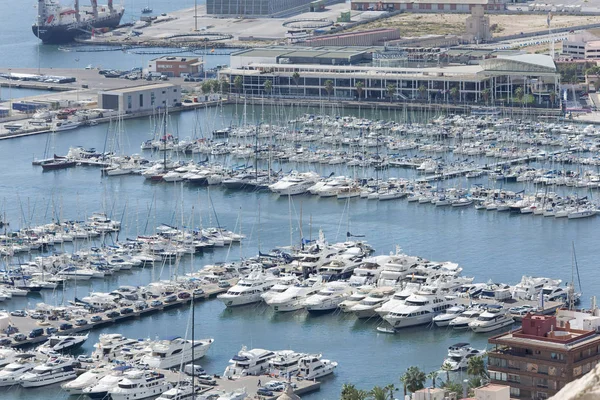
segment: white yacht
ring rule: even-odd
[[[348,284],[343,282],[330,282],[317,293],[311,296],[306,299],[304,305],[307,311],[312,312],[325,312],[335,310],[342,301],[351,294],[352,290]]]
[[[395,309],[404,304],[407,298],[414,293],[418,291],[420,285],[415,283],[407,283],[403,289],[398,291],[393,294],[389,301],[385,303],[381,306],[375,309],[375,310],[382,318]]]
[[[75,380],[61,384],[61,388],[65,391],[70,395],[78,395],[83,394],[83,390],[88,387],[92,386],[96,384],[103,378],[111,372],[112,368],[105,364],[101,364],[101,365],[89,370],[78,376]]]
[[[391,297],[394,292],[394,289],[390,287],[381,287],[374,290],[365,298],[351,308],[351,312],[355,314],[357,318],[371,318],[379,315],[375,310],[384,304]]]
[[[391,258],[390,256],[375,256],[364,259],[354,270],[352,275],[349,280],[349,283],[353,286],[357,286],[371,284],[376,284],[382,271],[384,266]]]
[[[19,383],[17,379],[24,374],[34,369],[34,368],[40,364],[35,360],[35,356],[36,355],[32,354],[25,353],[16,355],[16,359],[11,363],[5,366],[0,372],[0,387],[5,386],[10,386]]]
[[[277,351],[275,357],[269,359],[269,365],[270,373],[280,377],[285,377],[292,376],[296,375],[300,368],[299,363],[300,359],[307,355],[303,353],[298,353],[294,351],[290,350],[283,350],[281,351]]]
[[[314,281],[307,280],[301,285],[297,285],[289,287],[282,293],[275,295],[265,302],[276,312],[282,312],[295,311],[304,308],[305,300],[310,296],[316,293],[323,287],[323,283],[321,277],[317,277]]]
[[[546,285],[559,286],[562,280],[555,280],[547,278],[541,277],[522,276],[521,281],[512,288],[511,294],[512,298],[516,300],[521,299],[534,300]]]
[[[262,300],[261,295],[269,290],[273,286],[275,285],[276,277],[271,275],[267,275],[259,271],[253,271],[245,278],[240,280],[236,285],[232,287],[225,293],[218,296],[218,299],[222,301],[227,307],[231,307],[244,305],[258,302]]]
[[[102,360],[111,361],[118,357],[124,347],[131,346],[139,343],[139,340],[127,338],[120,334],[101,334],[98,342],[94,346],[95,349],[92,354],[92,358],[96,360]]]
[[[395,329],[431,323],[433,319],[436,315],[444,312],[449,308],[456,305],[455,297],[449,296],[444,296],[428,292],[419,291],[407,298],[404,304],[390,312],[383,318]]]
[[[54,335],[50,336],[46,342],[38,348],[38,351],[43,354],[48,354],[52,352],[65,352],[79,347],[89,338],[89,334],[84,335]]]
[[[30,371],[22,375],[18,379],[18,381],[22,387],[36,387],[45,386],[77,378],[76,377],[75,367],[79,364],[73,358],[67,357],[58,357],[50,359],[43,364],[37,366]]]
[[[132,369],[126,365],[121,365],[112,369],[110,373],[101,378],[98,382],[87,387],[82,390],[83,394],[90,398],[94,400],[104,400],[109,398],[109,391],[117,385],[120,381],[124,379],[124,373]]]
[[[443,362],[443,366],[444,364],[449,365],[452,371],[462,370],[467,368],[469,359],[476,356],[482,356],[486,353],[485,350],[478,350],[473,348],[467,343],[458,343],[453,345],[448,348],[448,353],[447,357]]]
[[[478,307],[474,307],[466,310],[459,315],[449,323],[449,327],[458,330],[462,330],[469,329],[469,324],[477,319],[484,311],[484,309],[476,308]]]
[[[305,193],[317,182],[319,178],[318,174],[312,172],[298,173],[294,171],[289,175],[284,177],[276,183],[269,185],[270,190],[281,195],[297,195]]]
[[[241,350],[233,357],[229,360],[229,364],[224,371],[223,377],[230,378],[237,378],[250,375],[258,375],[262,374],[268,370],[268,361],[276,356],[275,352],[263,349],[254,349],[248,350],[244,345]]]
[[[271,287],[268,291],[262,294],[261,297],[266,303],[275,296],[285,292],[289,287],[296,285],[300,283],[297,276],[293,275],[285,275],[277,278],[275,285]]]
[[[21,354],[20,353],[19,351],[12,348],[4,348],[0,347],[0,368],[2,368],[11,363],[17,360],[17,355]]]
[[[118,385],[108,391],[112,400],[126,400],[143,399],[157,396],[165,392],[174,386],[166,380],[164,374],[150,370],[139,371],[141,370],[132,370],[124,373],[123,379],[116,384]]]
[[[490,332],[499,329],[510,326],[514,323],[514,318],[507,313],[502,307],[488,307],[488,309],[484,312],[474,321],[469,324],[469,327],[473,332],[480,333]]]
[[[368,296],[375,288],[369,285],[365,285],[359,287],[349,296],[338,305],[338,306],[342,312],[351,312],[352,307],[358,304]]]
[[[215,339],[191,340],[186,340],[176,336],[150,343],[150,347],[151,353],[142,357],[139,363],[147,365],[153,368],[167,369],[178,366],[182,363],[188,363],[203,357],[207,352]]]
[[[316,355],[308,355],[300,359],[299,363],[300,367],[299,371],[298,376],[306,380],[311,380],[316,379],[332,374],[337,366],[337,362],[329,361],[331,360],[322,359],[322,354]]]
[[[246,400],[248,396],[246,391],[245,388],[241,388],[243,389],[238,389],[231,392],[227,392],[220,395],[216,400]]]
[[[202,387],[198,386],[193,386],[190,381],[182,381],[177,384],[177,386],[168,390],[159,396],[156,400],[192,400],[193,397],[198,400],[202,398],[199,393],[202,391]]]
[[[437,315],[433,318],[433,322],[434,322],[436,326],[441,327],[447,326],[465,310],[465,306],[458,305],[448,308],[445,313]]]

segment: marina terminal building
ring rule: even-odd
[[[98,106],[102,109],[112,109],[124,114],[162,109],[181,105],[181,86],[167,83],[160,83],[148,85],[107,91],[98,92]]]
[[[213,15],[234,17],[245,16],[261,16],[263,17],[283,15],[292,15],[300,12],[309,10],[309,5],[315,0],[206,0],[207,15]]]
[[[597,330],[600,325],[600,317],[590,314],[560,309],[557,316],[537,315],[528,315],[523,318],[521,328],[516,330],[491,337],[488,342],[496,347],[488,352],[488,368],[492,383],[507,385],[511,386],[510,393],[512,398],[527,399],[547,399],[554,395],[568,383],[589,372],[600,360],[600,335]]]
[[[203,62],[197,58],[191,57],[165,56],[151,60],[148,64],[148,72],[160,73],[169,77],[180,77],[184,74],[195,76],[203,73]]]
[[[524,95],[532,95],[536,104],[543,106],[549,103],[549,98],[557,95],[559,88],[559,74],[551,56],[532,54],[502,55],[482,60],[477,65],[445,65],[425,67],[374,67],[362,61],[369,59],[369,49],[359,50],[348,48],[317,48],[297,50],[278,48],[245,50],[231,55],[231,68],[221,69],[219,76],[229,81],[234,89],[236,77],[243,82],[241,93],[251,96],[295,97],[318,99],[331,98],[344,100],[395,101],[419,100],[418,101],[443,103],[452,101],[474,103],[485,101],[500,102],[513,102],[516,88],[522,87]],[[264,88],[267,81],[271,82],[272,89],[268,94]],[[332,87],[325,88],[328,81],[332,82]]]

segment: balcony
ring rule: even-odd
[[[553,366],[563,366],[567,363],[563,359],[563,361],[539,354],[528,354],[523,352],[519,352],[509,349],[505,350],[496,350],[488,352],[488,357],[492,357],[504,359],[514,359],[522,361],[528,361],[530,362],[534,360],[541,361],[545,364]]]

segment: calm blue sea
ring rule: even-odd
[[[120,285],[145,283],[210,263],[255,255],[259,246],[257,209],[261,207],[260,244],[262,250],[288,244],[291,230],[294,242],[299,242],[299,215],[302,208],[303,232],[312,232],[313,238],[321,228],[330,241],[343,240],[348,223],[353,233],[364,234],[380,254],[394,251],[397,243],[408,253],[440,261],[448,260],[460,263],[466,275],[475,277],[476,281],[494,281],[514,283],[524,274],[570,279],[572,241],[576,245],[585,302],[600,291],[598,218],[572,221],[463,209],[439,208],[409,204],[405,201],[377,202],[355,199],[350,202],[349,214],[344,212],[344,202],[303,196],[293,199],[290,224],[290,203],[270,193],[253,193],[182,186],[150,183],[137,176],[102,178],[98,169],[82,167],[47,173],[30,164],[34,156],[41,157],[46,149],[61,155],[74,145],[104,149],[109,126],[100,125],[59,133],[54,138],[43,135],[0,141],[0,208],[14,227],[48,222],[53,214],[66,218],[82,218],[94,211],[105,210],[115,218],[123,219],[125,230],[121,236],[151,233],[155,224],[179,222],[183,211],[184,219],[195,224],[216,225],[215,216],[210,207],[209,194],[221,225],[238,231],[240,223],[248,238],[241,248],[219,249],[174,265],[123,273],[100,282],[91,281],[67,288],[64,293],[12,300],[0,306],[10,309],[32,306],[41,301],[56,304],[91,291],[108,291]],[[408,366],[417,365],[427,371],[438,370],[450,344],[466,340],[481,348],[485,348],[487,336],[453,332],[442,329],[414,328],[392,335],[377,333],[375,321],[360,321],[345,315],[307,316],[304,312],[276,315],[261,307],[251,306],[228,311],[219,301],[209,301],[196,306],[197,337],[216,337],[216,342],[201,364],[211,373],[222,373],[229,358],[243,346],[318,352],[339,363],[336,374],[325,381],[320,392],[302,397],[309,400],[336,398],[343,383],[352,382],[364,388],[391,383],[399,384],[398,378]],[[31,0],[7,7],[8,0],[0,0],[4,23],[0,25],[0,66],[36,67],[39,49],[42,66],[73,67],[72,55],[39,44],[29,29],[36,13]],[[186,333],[189,310],[178,309],[92,332],[82,351],[89,352],[100,333],[117,331],[132,337],[156,337]],[[242,108],[232,107],[172,115],[171,130],[182,136],[201,135],[239,120]],[[78,53],[81,65],[104,63],[105,67],[126,68],[142,63],[138,56],[120,53]],[[125,121],[122,145],[125,153],[138,153],[140,143],[150,137],[151,127],[147,119]],[[1,393],[2,400],[65,399],[58,385],[37,390],[12,388]],[[193,6],[193,1],[150,1],[156,12]],[[256,106],[248,110],[249,120],[256,121],[264,114],[267,121],[272,111]],[[326,165],[318,170],[321,174],[346,172]],[[406,176],[405,170],[390,171],[390,175]],[[380,118],[387,116],[382,112],[368,115]],[[140,9],[147,2],[139,1],[134,10]]]

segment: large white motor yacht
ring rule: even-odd
[[[17,379],[22,387],[36,387],[45,386],[77,378],[76,375],[75,368],[79,363],[70,357],[57,357],[50,359],[43,364],[37,366],[30,371],[24,374]]]
[[[87,334],[85,335],[53,335],[49,337],[47,341],[43,345],[38,348],[38,351],[43,354],[48,354],[51,352],[63,352],[71,350],[81,346],[88,338],[90,336]]]
[[[447,309],[445,313],[437,315],[433,318],[433,322],[434,322],[436,326],[441,327],[447,326],[465,310],[464,306],[458,305],[459,306],[454,306]]]
[[[112,369],[110,373],[101,378],[97,383],[88,386],[82,390],[82,393],[93,400],[104,400],[109,398],[109,391],[115,387],[125,377],[124,373],[132,369],[126,365],[121,365]]]
[[[351,311],[359,318],[371,318],[379,315],[375,310],[388,301],[391,296],[394,292],[394,289],[390,287],[381,287],[374,290],[365,298],[351,308]]]
[[[308,355],[301,358],[299,362],[300,368],[298,375],[304,379],[309,380],[317,379],[328,375],[333,373],[338,364],[335,362],[326,359],[322,359],[322,354],[316,355]]]
[[[261,298],[268,304],[269,300],[275,296],[285,292],[289,287],[296,285],[300,283],[298,279],[295,275],[286,275],[278,277],[276,282],[274,286],[273,286],[266,292],[261,295]]]
[[[453,345],[448,348],[448,353],[447,357],[442,363],[449,366],[452,371],[456,371],[468,368],[468,362],[470,358],[477,356],[482,356],[485,354],[485,350],[480,350],[472,348],[468,343],[458,343]]]
[[[300,367],[299,362],[306,354],[302,353],[298,353],[294,351],[289,350],[276,351],[276,356],[270,359],[269,362],[270,373],[281,377],[285,377],[292,376],[296,375]]]
[[[321,278],[317,276],[317,279],[313,281],[307,280],[302,285],[292,286],[288,287],[285,291],[274,296],[267,300],[266,303],[276,312],[282,312],[295,311],[304,308],[305,300],[310,296],[316,293],[324,286]]]
[[[469,328],[474,332],[481,333],[489,332],[510,326],[514,323],[514,318],[508,314],[505,310],[500,307],[496,308],[489,307],[486,311],[481,314],[477,319],[469,324]]]
[[[458,316],[449,323],[449,326],[454,329],[459,330],[469,329],[469,324],[477,319],[484,311],[483,309],[475,308],[471,308],[464,311]]]
[[[352,308],[366,298],[375,288],[369,285],[364,285],[359,287],[349,296],[338,305],[339,309],[343,312],[351,312]]]
[[[449,296],[445,296],[434,293],[420,291],[406,298],[405,303],[389,313],[383,318],[395,329],[431,323],[433,319],[436,315],[444,312],[449,308],[456,305],[455,297]]]
[[[10,386],[18,383],[18,378],[24,374],[34,369],[34,368],[40,364],[35,360],[35,355],[33,354],[23,353],[25,354],[18,354],[13,362],[5,366],[0,372],[0,387],[5,386]]]
[[[165,392],[174,386],[166,380],[164,374],[149,370],[140,371],[134,370],[125,373],[123,379],[117,383],[116,387],[109,390],[110,397],[114,400],[126,400],[143,399],[157,396]]]
[[[398,291],[392,295],[390,299],[385,303],[381,306],[375,309],[375,310],[382,318],[390,312],[404,304],[407,298],[414,293],[418,291],[420,285],[415,283],[407,283],[403,289]]]
[[[342,301],[351,294],[352,290],[348,284],[343,282],[330,282],[317,293],[307,298],[305,302],[305,308],[310,312],[325,312],[335,310]]]
[[[244,305],[258,302],[262,300],[261,295],[267,292],[271,287],[275,285],[277,277],[265,274],[260,271],[253,271],[245,278],[240,280],[236,285],[232,287],[225,293],[218,296],[218,299],[222,301],[227,307],[231,307]]]
[[[76,395],[83,394],[83,390],[88,387],[92,386],[96,384],[113,370],[106,364],[102,364],[95,368],[89,370],[78,376],[75,380],[61,384],[61,388],[70,395]]]
[[[131,346],[139,343],[138,340],[125,337],[120,334],[101,334],[98,342],[94,345],[95,349],[92,354],[92,357],[97,360],[102,360],[111,361],[118,357],[124,347]]]
[[[267,371],[268,365],[268,361],[276,356],[275,352],[263,349],[254,349],[248,350],[245,346],[228,362],[230,363],[225,370],[223,376],[227,378],[237,378],[250,375],[259,375]]]
[[[310,187],[311,187],[318,181],[319,177],[315,172],[309,172],[301,173],[293,172],[289,175],[284,177],[276,183],[269,185],[270,190],[281,195],[296,195],[306,193]]]
[[[140,362],[153,368],[167,369],[178,366],[182,363],[187,363],[203,357],[208,351],[214,340],[212,339],[194,340],[186,340],[180,337],[175,336],[154,342],[150,344],[151,353],[141,357]]]

